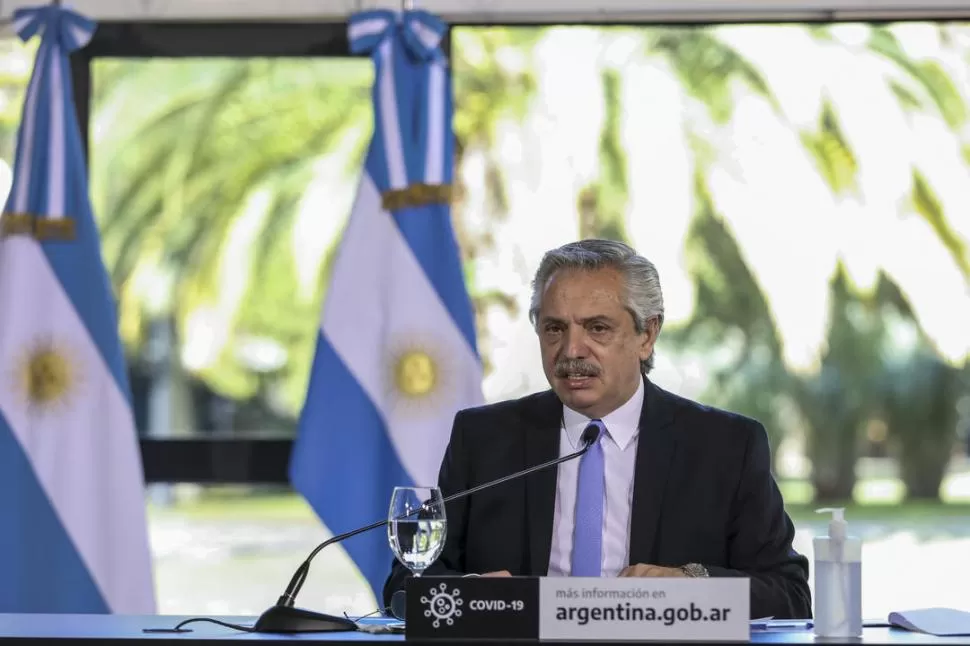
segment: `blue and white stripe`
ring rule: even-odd
[[[381,194],[419,184],[450,185],[453,159],[452,104],[446,62],[439,46],[445,31],[445,23],[425,12],[370,11],[354,16],[349,27],[353,52],[371,55],[375,62],[374,109],[375,129],[354,207],[332,270],[311,379],[291,466],[293,482],[335,534],[386,515],[392,489],[398,485],[434,485],[456,411],[481,403],[481,366],[477,353],[472,307],[465,285],[448,204],[430,204],[385,211]],[[394,359],[410,349],[429,354],[437,369],[436,385],[427,396],[408,398],[394,386]],[[391,556],[385,535],[374,533],[350,540],[345,547],[376,592],[389,572]]]
[[[101,257],[99,238],[89,201],[81,138],[74,112],[68,54],[89,42],[95,23],[69,10],[52,5],[16,11],[14,21],[21,38],[42,37],[25,102],[11,189],[2,217],[30,217],[36,220],[71,221],[75,233],[70,240],[47,240],[20,234],[0,238],[0,519],[0,612],[92,612],[153,613],[156,607],[147,532],[142,472],[112,292]],[[66,378],[63,396],[43,405],[30,401],[23,371],[32,351],[53,350],[64,364]]]

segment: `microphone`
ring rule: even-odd
[[[332,544],[340,542],[357,535],[387,525],[390,520],[384,519],[330,538],[317,546],[297,569],[284,592],[273,606],[266,610],[257,620],[252,629],[255,633],[287,633],[353,631],[357,629],[356,623],[348,618],[335,616],[294,607],[295,599],[307,577],[311,560],[323,549]],[[444,504],[582,456],[599,437],[599,426],[589,423],[581,437],[581,448],[575,452],[528,468],[445,497],[439,504]],[[404,600],[403,591],[397,591],[392,602],[392,615],[403,620]],[[423,511],[423,507],[393,519],[400,520]]]

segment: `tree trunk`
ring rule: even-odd
[[[945,469],[929,469],[922,467],[913,472],[904,468],[902,472],[902,478],[906,487],[906,500],[940,501],[940,490],[942,481],[945,476]]]
[[[812,457],[813,467],[811,480],[815,490],[815,502],[822,503],[842,502],[852,499],[856,478],[855,468],[856,456],[854,447],[844,446],[845,450],[833,454],[830,444],[824,451],[819,451]]]
[[[900,458],[900,476],[906,488],[906,500],[940,501],[940,489],[950,461],[952,445],[948,438],[927,437],[919,446],[907,446],[912,442],[903,442]]]
[[[961,371],[951,367],[928,351],[898,369],[891,382],[895,389],[890,391],[886,407],[890,434],[899,450],[900,473],[907,490],[907,499],[936,501],[940,499],[940,486],[948,468],[957,437],[956,431],[959,418],[956,404],[965,391]]]

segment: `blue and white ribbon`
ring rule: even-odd
[[[374,86],[375,132],[368,170],[382,193],[403,190],[413,185],[444,186],[451,184],[452,168],[443,161],[451,158],[453,143],[450,120],[452,105],[450,82],[440,44],[446,32],[446,23],[426,11],[417,10],[400,13],[384,10],[357,13],[350,19],[349,36],[352,53],[369,55],[374,61],[376,76]]]
[[[13,23],[20,38],[26,42],[38,34],[44,35],[49,30],[54,30],[57,36],[54,42],[66,55],[85,46],[90,40],[96,28],[95,22],[71,10],[58,5],[51,4],[44,6],[18,9],[14,12]]]

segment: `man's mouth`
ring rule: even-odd
[[[579,389],[589,387],[593,379],[598,376],[599,370],[593,365],[585,361],[579,360],[565,360],[557,363],[555,373],[557,378],[563,382],[569,389]]]
[[[565,377],[567,384],[570,388],[582,388],[588,386],[592,379],[593,376],[579,373],[568,373]]]

